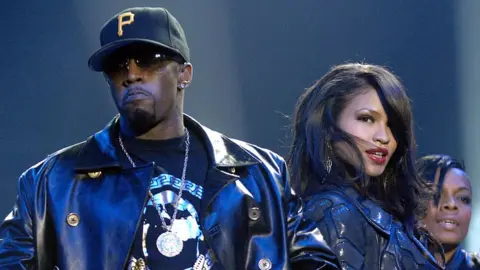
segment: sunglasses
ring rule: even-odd
[[[123,74],[126,74],[128,71],[130,63],[133,60],[136,65],[141,69],[147,71],[153,71],[158,69],[165,65],[167,61],[174,61],[182,64],[184,62],[181,57],[170,54],[163,53],[158,50],[158,48],[147,48],[144,47],[140,48],[131,48],[121,49],[108,57],[104,62],[103,67],[103,71],[110,77],[116,77]]]

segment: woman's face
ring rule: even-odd
[[[339,128],[353,137],[356,145],[360,151],[363,160],[367,175],[372,176],[378,176],[382,174],[391,158],[397,147],[397,142],[392,133],[388,122],[388,118],[376,90],[372,87],[368,87],[360,94],[356,96],[348,102],[339,115],[337,121]],[[357,167],[360,163],[360,160],[355,160],[355,156],[352,149],[344,143],[337,143],[334,147],[337,155],[342,159]]]
[[[471,217],[472,209],[471,203],[472,199],[472,192],[470,182],[465,172],[459,169],[453,168],[446,173],[443,185],[441,190],[438,205],[430,200],[427,214],[423,220],[427,230],[442,244],[457,245],[461,243],[465,238],[468,232]],[[439,183],[437,179],[435,184]]]

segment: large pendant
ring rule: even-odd
[[[161,254],[167,257],[172,257],[176,256],[181,253],[181,252],[183,248],[183,242],[175,233],[168,231],[164,233],[163,233],[158,237],[156,242],[157,248]]]

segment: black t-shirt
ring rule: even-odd
[[[203,193],[203,185],[205,181],[208,165],[207,152],[201,141],[190,131],[190,143],[184,189],[178,204],[178,209],[174,224],[171,230],[183,241],[183,248],[180,254],[172,257],[167,257],[161,254],[157,247],[157,240],[161,234],[165,232],[160,218],[160,214],[149,199],[136,235],[129,262],[128,269],[141,269],[132,266],[145,263],[147,269],[170,269],[174,270],[181,269],[214,269],[209,255],[204,236],[201,230],[199,217],[200,213],[200,204]],[[123,138],[124,146],[136,164],[143,164],[154,161],[157,166],[150,186],[152,193],[168,228],[174,212],[174,207],[180,188],[185,155],[185,136],[160,141],[142,140],[131,138]],[[203,264],[201,268],[193,268],[195,264]]]

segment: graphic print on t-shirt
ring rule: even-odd
[[[151,180],[151,189],[155,203],[159,206],[160,214],[149,199],[143,213],[143,221],[141,225],[141,230],[142,255],[134,252],[128,269],[143,269],[137,267],[142,266],[146,269],[158,269],[151,266],[158,265],[163,269],[197,269],[208,270],[212,269],[213,263],[206,247],[204,236],[200,227],[198,211],[191,202],[191,200],[201,200],[203,191],[203,187],[185,179],[185,186],[181,197],[178,202],[178,210],[171,230],[180,238],[183,243],[183,248],[181,253],[173,257],[166,257],[161,254],[156,245],[157,238],[166,231],[162,226],[162,222],[159,215],[161,214],[168,228],[172,221],[175,203],[178,197],[178,193],[182,184],[182,180],[171,175],[167,174],[161,174]],[[150,268],[145,265],[145,260]]]

